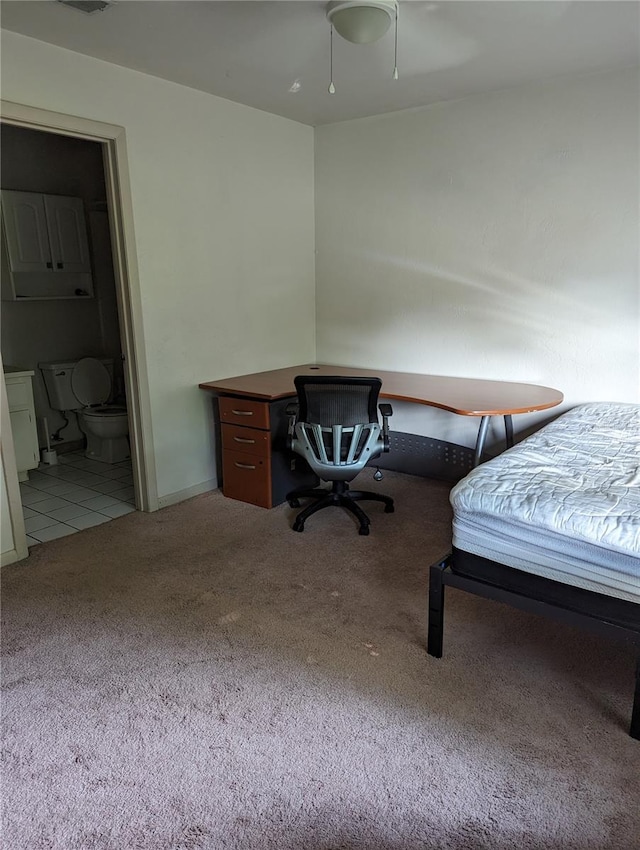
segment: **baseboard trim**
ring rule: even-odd
[[[209,492],[218,488],[218,483],[216,479],[211,479],[188,488],[158,498],[158,507],[159,509],[179,503],[188,499],[204,493]]]
[[[2,553],[0,557],[0,567],[4,567],[24,559],[28,556],[28,548],[25,548],[24,554],[21,552],[14,548]]]
[[[445,481],[456,482],[462,478],[473,468],[474,450],[466,447],[428,437],[400,432],[390,432],[390,453],[379,456],[371,466],[376,465],[384,469]],[[188,488],[158,498],[158,508],[164,508],[216,489],[219,485],[217,479],[211,479]]]
[[[385,469],[443,481],[457,482],[469,473],[473,467],[474,457],[474,449],[428,437],[400,432],[390,432],[390,452],[382,455],[370,464]]]

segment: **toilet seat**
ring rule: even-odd
[[[103,417],[124,416],[128,415],[125,407],[117,405],[99,405],[99,406],[87,408],[82,411],[84,416],[99,416]]]
[[[78,401],[86,408],[94,408],[100,405],[104,405],[111,393],[111,378],[104,364],[94,358],[87,357],[79,360],[73,368],[71,378],[71,389]]]

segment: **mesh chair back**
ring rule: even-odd
[[[384,445],[381,439],[377,415],[377,403],[382,381],[377,378],[347,378],[323,376],[297,376],[294,381],[298,395],[299,410],[293,449],[304,456],[311,467],[321,478],[331,480],[349,480],[373,458],[383,450]]]
[[[299,421],[318,424],[322,427],[330,427],[334,425],[350,426],[378,422],[377,405],[382,382],[379,378],[344,378],[335,376],[297,376],[294,380],[299,402]]]

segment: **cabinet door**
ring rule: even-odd
[[[10,268],[12,272],[47,272],[53,269],[43,194],[4,190],[1,194],[3,219]]]
[[[23,472],[37,467],[39,462],[38,456],[39,452],[35,419],[30,410],[18,410],[10,413],[10,417],[17,468],[18,472]]]
[[[52,259],[54,271],[62,271],[68,273],[90,273],[89,254],[83,203],[81,198],[50,195],[44,195],[44,206],[46,214]]]

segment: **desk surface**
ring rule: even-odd
[[[301,374],[312,374],[324,376],[375,376],[382,380],[381,397],[417,403],[439,408],[461,415],[472,416],[506,415],[531,412],[551,408],[563,402],[563,394],[555,389],[531,384],[383,371],[340,366],[304,364],[296,366],[199,384],[199,388],[221,394],[228,394],[270,401],[294,395],[294,377]]]

